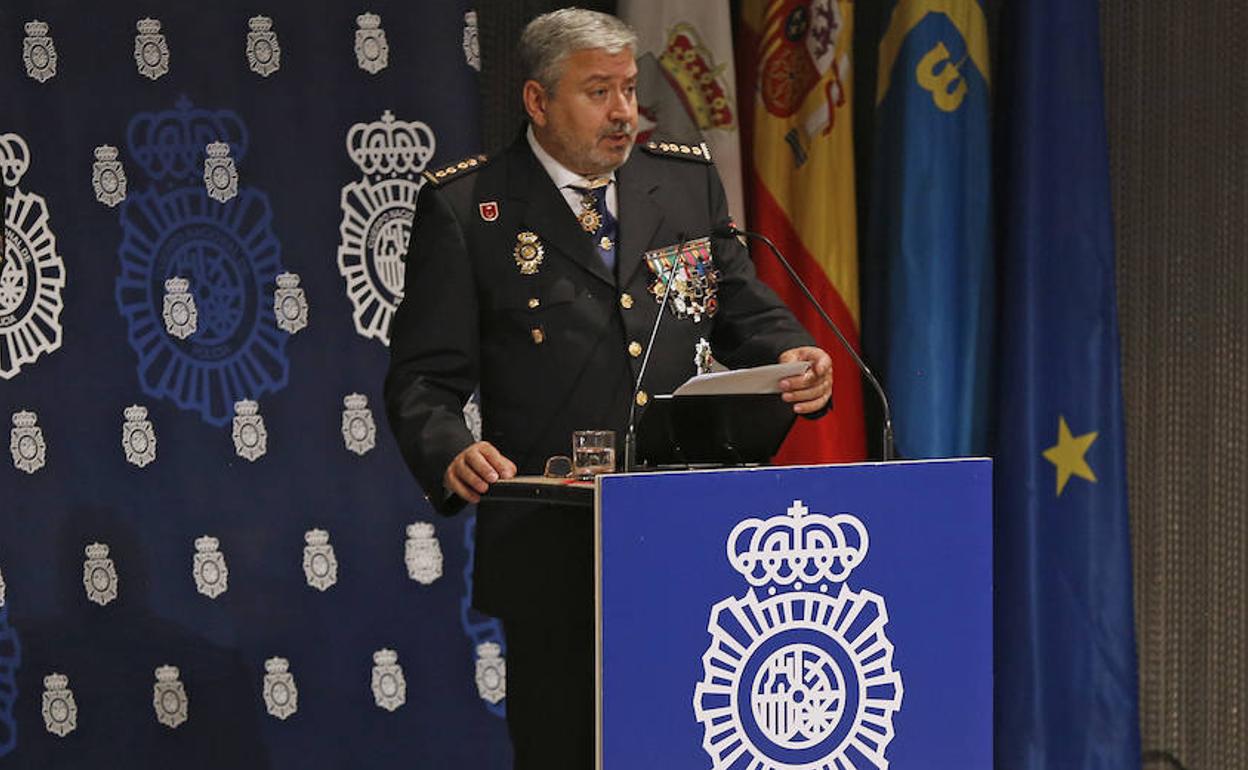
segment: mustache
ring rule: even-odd
[[[626,121],[622,121],[610,124],[600,133],[600,138],[605,138],[610,135],[617,134],[626,134],[630,139],[634,137],[636,130],[635,126]]]

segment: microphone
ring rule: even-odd
[[[641,390],[646,370],[657,335],[658,328],[663,318],[670,296],[673,282],[682,258],[683,247],[687,243],[685,233],[679,233],[678,238],[679,242],[673,259],[673,263],[664,285],[663,297],[645,349],[635,386],[631,396],[627,429],[624,446],[623,472],[632,472],[636,465],[636,415],[637,397]]]
[[[723,223],[713,227],[712,234],[718,238],[741,237],[752,238],[760,241],[766,245],[836,337],[874,389],[881,404],[883,425],[882,458],[885,462],[895,458],[894,436],[889,402],[883,389],[875,375],[846,338],[839,328],[816,299],[792,266],[770,239],[759,233],[743,230],[730,223]]]

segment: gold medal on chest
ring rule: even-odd
[[[588,198],[582,202],[583,207],[577,218],[582,229],[591,235],[597,232],[602,226],[602,219],[600,214],[597,209],[593,208],[592,199]]]
[[[517,266],[522,274],[529,275],[536,274],[544,258],[544,247],[535,233],[524,230],[517,235],[517,242],[513,250],[514,258]]]

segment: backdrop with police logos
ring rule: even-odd
[[[68,0],[28,0],[0,7],[0,166],[4,187],[4,258],[0,279],[0,410],[9,426],[9,453],[0,469],[0,766],[65,767],[113,766],[214,767],[501,767],[507,765],[505,647],[499,624],[469,609],[472,517],[436,518],[409,476],[384,425],[380,393],[392,314],[402,295],[406,246],[422,174],[479,151],[477,15],[467,3],[423,2],[110,3],[87,10]]]

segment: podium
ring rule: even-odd
[[[970,459],[821,466],[601,475],[594,484],[542,485],[544,500],[594,509],[596,550],[597,766],[601,770],[629,770],[641,767],[739,769],[992,768],[992,550],[991,461]],[[533,488],[497,494],[533,500]]]

